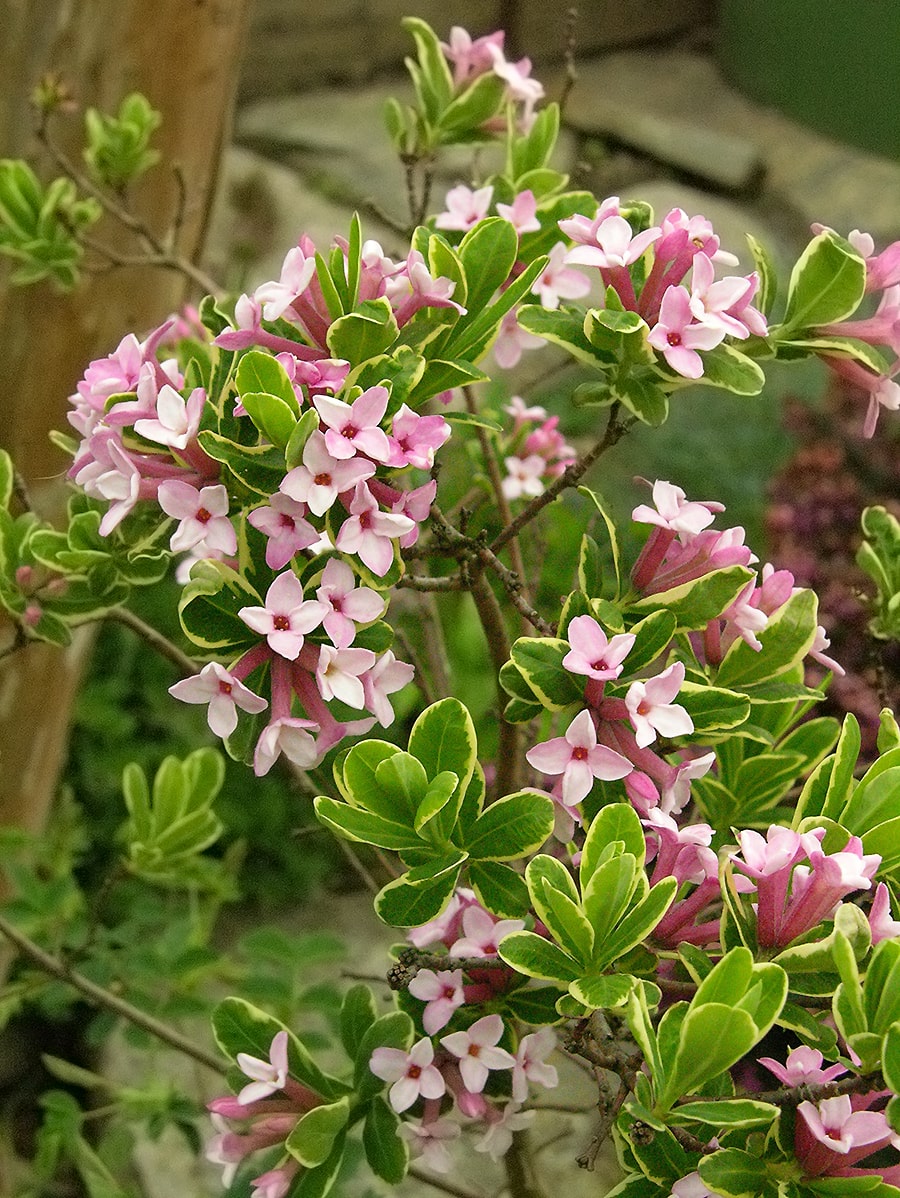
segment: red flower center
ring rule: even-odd
[[[421,1076],[422,1070],[420,1066],[414,1064],[409,1066],[407,1076],[412,1079],[417,1079]]]
[[[207,509],[200,507],[196,514],[196,520],[204,524],[208,522],[212,518],[211,514]]]
[[[682,344],[682,339],[680,334],[676,332],[668,332],[666,339],[668,344],[674,347]]]
[[[579,761],[587,760],[588,755],[588,751],[585,747],[578,746],[572,750],[572,759]]]
[[[328,473],[319,473],[314,478],[314,484],[320,486],[328,486],[331,482],[331,475]]]
[[[276,631],[290,631],[290,621],[287,615],[278,614],[273,617],[273,626]]]

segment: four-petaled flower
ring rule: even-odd
[[[321,623],[328,612],[328,606],[319,600],[305,599],[301,581],[289,570],[275,578],[267,592],[264,607],[242,607],[237,614],[253,631],[265,636],[270,648],[282,657],[292,661],[298,657],[303,645],[305,636]]]
[[[246,1105],[267,1097],[284,1088],[288,1073],[288,1031],[282,1030],[273,1037],[270,1048],[269,1059],[265,1061],[241,1052],[236,1055],[236,1064],[246,1076],[252,1079],[250,1083],[242,1088],[237,1097],[240,1104]]]
[[[393,1083],[389,1092],[389,1103],[397,1113],[401,1113],[413,1105],[420,1096],[426,1099],[436,1099],[442,1097],[446,1089],[444,1078],[434,1064],[434,1047],[429,1037],[423,1037],[408,1052],[388,1047],[379,1047],[373,1051],[369,1065],[371,1072],[383,1080]]]
[[[385,387],[375,386],[365,391],[351,404],[327,395],[318,395],[314,397],[313,403],[326,428],[324,435],[325,445],[332,457],[338,460],[347,460],[362,454],[381,462],[387,462],[390,455],[390,447],[386,433],[378,426],[387,408],[389,393]]]
[[[363,481],[356,485],[354,497],[349,506],[350,515],[341,526],[335,542],[336,547],[343,552],[356,555],[379,577],[385,576],[394,561],[394,549],[392,541],[406,535],[416,527],[414,521],[406,516],[381,511],[378,502]]]
[[[459,1070],[467,1090],[471,1093],[481,1093],[491,1070],[512,1069],[516,1062],[511,1053],[497,1046],[504,1032],[503,1020],[499,1015],[493,1014],[482,1017],[465,1030],[442,1037],[440,1043],[459,1059]]]
[[[465,1002],[461,969],[451,971],[443,970],[438,972],[428,969],[420,969],[408,986],[410,994],[426,1003],[422,1018],[424,1030],[430,1035],[434,1035],[449,1022],[455,1010]]]
[[[548,775],[562,774],[562,798],[565,806],[570,807],[579,802],[589,794],[595,778],[609,781],[624,778],[633,770],[633,764],[619,753],[597,742],[597,735],[591,712],[585,709],[572,720],[564,736],[552,739],[528,750],[525,757],[534,768]]]
[[[158,501],[163,511],[181,522],[170,538],[170,547],[173,552],[183,552],[202,546],[211,553],[231,556],[237,552],[237,537],[233,526],[228,518],[229,504],[228,492],[222,484],[207,486],[199,490],[188,483],[168,478],[158,487]]]
[[[252,692],[220,664],[212,662],[204,666],[200,673],[189,678],[183,679],[169,688],[169,693],[181,701],[191,704],[208,703],[207,719],[210,729],[218,736],[226,738],[236,729],[238,719],[236,707],[255,715],[267,707],[266,700]]]
[[[583,674],[597,681],[604,681],[618,677],[622,670],[624,660],[636,641],[635,634],[625,633],[618,634],[609,639],[598,623],[590,615],[581,615],[571,620],[566,634],[571,648],[562,663],[564,668],[574,673]]]
[[[643,749],[655,740],[657,733],[665,738],[690,734],[693,730],[693,721],[683,706],[670,702],[680,690],[685,678],[685,668],[682,662],[675,662],[658,675],[643,682],[637,681],[631,684],[625,698],[625,702],[634,728],[637,745]]]

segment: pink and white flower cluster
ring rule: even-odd
[[[301,1117],[323,1103],[323,1098],[289,1076],[288,1033],[282,1030],[273,1037],[267,1061],[241,1052],[237,1057],[238,1068],[250,1079],[236,1097],[226,1096],[213,1099],[207,1106],[217,1133],[206,1147],[206,1159],[223,1167],[223,1184],[226,1189],[231,1186],[240,1164],[253,1153],[283,1145]],[[298,1161],[285,1151],[278,1164],[251,1180],[251,1198],[285,1198],[300,1167]]]
[[[551,416],[540,406],[527,407],[519,396],[514,396],[504,410],[514,418],[514,426],[505,447],[504,462],[508,473],[502,482],[503,493],[509,501],[541,495],[547,484],[562,474],[575,460],[575,451],[565,441],[558,429],[559,416]]]
[[[525,57],[514,63],[506,59],[504,52],[505,33],[501,30],[473,39],[465,29],[459,26],[452,26],[447,44],[441,42],[441,47],[453,71],[453,82],[457,93],[462,93],[473,81],[491,72],[505,83],[505,101],[515,106],[522,105],[517,114],[517,126],[521,132],[527,133],[533,124],[536,104],[545,94],[543,86],[531,76],[531,60]],[[504,130],[506,124],[505,117],[487,125],[489,130]]]
[[[895,242],[876,255],[874,241],[869,234],[854,229],[848,236],[849,243],[866,262],[866,292],[871,295],[880,292],[876,309],[871,316],[847,320],[820,327],[815,333],[822,336],[850,337],[890,354],[891,360],[887,370],[881,373],[857,360],[838,353],[824,352],[820,355],[832,371],[861,389],[869,398],[863,425],[863,436],[870,439],[874,434],[881,410],[900,411],[900,310],[900,241]],[[814,225],[812,231],[817,234],[825,231],[822,225]]]
[[[706,217],[688,215],[680,208],[673,209],[656,225],[635,234],[616,195],[604,200],[594,218],[577,215],[560,222],[560,228],[576,245],[565,257],[566,264],[598,268],[605,288],[612,287],[625,309],[639,314],[650,328],[646,339],[675,374],[694,380],[704,374],[703,352],[713,349],[729,337],[740,340],[767,334],[766,320],[751,304],[760,286],[757,273],[716,278],[716,265],[736,266],[737,258],[721,249],[719,239]],[[632,268],[652,250],[652,258],[643,284],[637,290]]]
[[[632,571],[632,583],[643,595],[659,594],[732,565],[749,566],[758,560],[744,543],[745,531],[739,526],[719,531],[708,527],[724,507],[713,501],[688,501],[682,489],[669,482],[658,479],[652,486],[653,506],[640,505],[632,511],[633,520],[653,526]],[[733,643],[741,639],[757,652],[763,648],[758,636],[797,591],[792,573],[766,564],[757,579],[752,578],[720,616],[710,621],[701,638],[696,638],[695,650],[709,665],[718,666]],[[819,626],[808,654],[826,668],[842,674],[843,668],[823,652],[830,646],[824,627]]]
[[[773,824],[764,837],[753,829],[738,832],[739,851],[730,857],[737,872],[735,880],[739,891],[756,894],[757,939],[761,948],[782,948],[833,916],[839,904],[847,895],[870,889],[882,857],[877,854],[865,854],[859,837],[851,837],[842,851],[827,853],[821,848],[827,832],[821,827],[801,834]]]

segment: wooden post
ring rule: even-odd
[[[178,208],[178,186],[171,165],[179,165],[187,191],[180,245],[182,254],[195,260],[201,250],[223,146],[227,140],[249,0],[22,0],[0,0],[0,65],[5,83],[0,101],[0,144],[7,155],[28,157],[40,169],[44,164],[35,151],[28,94],[45,71],[62,75],[79,106],[115,112],[125,95],[140,90],[164,118],[154,142],[163,161],[135,185],[135,205],[157,235],[165,235]],[[50,429],[66,427],[67,399],[90,360],[112,350],[127,331],[142,333],[160,323],[190,295],[183,277],[158,268],[129,267],[91,278],[72,294],[61,294],[48,284],[0,289],[0,443],[11,452],[39,511],[51,520],[65,509],[67,459],[47,440]],[[0,661],[0,822],[39,830],[44,824],[64,760],[70,709],[89,641],[78,638],[70,651],[37,644]],[[59,135],[71,157],[79,160],[83,116],[60,117]],[[135,246],[108,217],[95,230],[99,239],[130,252]],[[0,627],[0,646],[13,635]]]

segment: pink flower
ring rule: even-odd
[[[354,497],[349,506],[350,515],[341,526],[335,541],[336,548],[342,552],[356,555],[380,578],[387,573],[394,561],[393,541],[410,533],[415,527],[414,521],[403,515],[382,512],[377,501],[363,481],[356,484]]]
[[[454,86],[458,88],[467,81],[491,70],[493,61],[489,47],[494,46],[502,50],[505,34],[501,30],[473,40],[467,31],[459,26],[452,26],[449,37],[449,43],[441,43],[441,47],[446,57],[454,66]]]
[[[512,224],[519,236],[526,233],[540,231],[541,225],[536,216],[536,200],[532,190],[526,190],[515,195],[512,205],[497,203],[496,208],[497,213]]]
[[[514,1132],[524,1130],[532,1124],[536,1116],[536,1111],[521,1111],[517,1102],[508,1102],[500,1113],[495,1106],[489,1106],[484,1116],[489,1125],[486,1133],[475,1145],[475,1151],[486,1153],[495,1161],[502,1160],[512,1145]]]
[[[417,311],[424,307],[454,308],[459,314],[465,314],[466,309],[451,299],[456,286],[455,282],[445,277],[433,278],[420,252],[412,249],[407,258],[405,269],[387,281],[385,293],[394,309],[396,321],[401,326],[408,322]]]
[[[801,1102],[797,1108],[798,1119],[796,1129],[795,1151],[808,1176],[841,1175],[853,1163],[887,1145],[900,1149],[900,1138],[889,1125],[883,1111],[854,1109],[849,1094],[822,1100],[816,1105],[808,1101]]]
[[[237,537],[233,526],[228,518],[229,502],[227,489],[222,485],[207,486],[199,490],[187,483],[172,479],[161,482],[158,489],[158,501],[163,511],[181,522],[170,539],[170,547],[173,552],[185,552],[199,546],[214,553],[232,556],[237,552]]]
[[[113,502],[101,520],[99,531],[100,536],[107,536],[122,522],[135,506],[140,496],[141,475],[134,462],[112,435],[104,442],[110,468],[99,473],[91,485],[82,481],[82,474],[76,475],[76,482],[84,487],[87,493]]]
[[[746,323],[733,314],[735,310],[747,310],[750,296],[758,289],[758,276],[743,277],[735,276],[715,281],[715,268],[710,258],[702,252],[694,256],[690,299],[689,306],[694,318],[701,323],[720,330],[724,334],[745,340],[750,334],[751,330]],[[767,328],[763,319],[763,335]]]
[[[551,1027],[545,1027],[537,1032],[523,1037],[516,1053],[516,1059],[512,1075],[512,1095],[515,1102],[522,1103],[528,1098],[528,1082],[550,1088],[555,1088],[558,1084],[558,1073],[556,1068],[546,1063],[546,1059],[558,1047],[556,1034]]]
[[[626,267],[636,262],[659,237],[662,231],[656,226],[635,235],[626,219],[616,213],[589,225],[590,241],[585,240],[569,252],[567,260],[570,264],[577,264],[605,268]],[[560,227],[575,240],[580,240],[575,234],[585,235],[587,231],[573,220],[561,222]]]
[[[389,394],[386,388],[377,386],[364,391],[351,405],[326,395],[315,396],[312,402],[328,429],[324,434],[326,450],[337,460],[345,460],[353,458],[359,453],[385,463],[390,455],[390,448],[387,435],[378,425],[386,410]]]
[[[275,579],[268,589],[264,607],[242,607],[237,614],[253,631],[265,636],[270,648],[282,657],[292,661],[298,657],[303,645],[305,635],[319,625],[328,613],[327,605],[318,600],[305,600],[301,581],[290,571],[286,571]]]
[[[457,957],[486,957],[497,956],[499,944],[505,936],[525,929],[524,921],[515,919],[497,920],[482,907],[473,905],[466,908],[462,915],[461,926],[463,936],[455,941],[450,950],[451,955]]]
[[[227,738],[238,724],[237,707],[252,714],[259,713],[267,707],[266,701],[251,691],[218,663],[212,662],[204,666],[198,675],[180,681],[169,688],[169,693],[181,701],[192,704],[208,703],[208,721],[210,729],[219,737]]]
[[[268,1171],[253,1179],[250,1184],[254,1187],[249,1198],[286,1198],[292,1183],[300,1167],[299,1163],[295,1160],[288,1160],[284,1165]]]
[[[318,541],[320,534],[304,517],[307,513],[306,505],[279,492],[270,497],[270,505],[257,507],[248,514],[248,522],[268,538],[265,555],[266,564],[273,570],[280,570],[301,550],[309,547]]]
[[[535,746],[526,753],[526,759],[536,769],[548,775],[562,774],[562,798],[565,806],[570,807],[584,799],[590,793],[594,779],[611,780],[623,778],[633,770],[632,763],[615,751],[603,745],[598,745],[596,731],[590,711],[584,710],[573,719],[563,737],[559,737]]]
[[[365,701],[363,684],[359,676],[373,667],[377,658],[373,651],[362,648],[349,648],[339,649],[322,644],[316,671],[316,679],[322,698],[326,700],[337,699],[356,709],[363,709]]]
[[[291,306],[307,289],[316,273],[315,254],[309,254],[299,245],[288,251],[283,263],[279,282],[266,282],[255,289],[254,298],[262,307],[262,313],[266,320],[273,321],[283,316]]]
[[[429,471],[434,463],[435,452],[447,441],[451,434],[450,425],[440,415],[420,416],[404,403],[393,416],[390,437],[390,453],[386,464],[392,467],[401,468],[409,465]]]
[[[624,660],[635,643],[636,635],[625,633],[614,635],[610,641],[598,622],[588,615],[581,615],[571,620],[566,635],[571,648],[563,660],[563,667],[571,672],[585,675],[597,681],[603,681],[618,677],[622,671]]]
[[[558,308],[560,299],[571,299],[580,298],[588,294],[591,288],[590,280],[579,271],[571,269],[567,264],[569,251],[562,241],[556,243],[550,251],[547,265],[533,286],[532,293],[539,297],[542,306],[546,309],[554,310]]]
[[[462,1127],[448,1119],[437,1118],[427,1122],[415,1123],[407,1121],[401,1123],[398,1129],[398,1135],[410,1145],[411,1154],[422,1159],[423,1163],[434,1172],[443,1173],[451,1172],[453,1164],[445,1142],[460,1138]]]
[[[334,457],[328,450],[324,434],[317,429],[311,435],[304,446],[302,463],[288,472],[281,484],[281,491],[297,501],[304,502],[315,515],[321,516],[332,507],[340,493],[350,490],[363,480],[373,476],[376,468],[372,462],[358,457],[341,460]]]
[[[357,624],[367,624],[379,618],[385,611],[386,601],[379,592],[367,587],[355,587],[356,577],[349,566],[337,558],[330,558],[322,575],[321,583],[316,592],[317,598],[332,608],[324,618],[323,627],[337,649],[345,649],[351,645],[355,637]]]
[[[873,946],[883,940],[900,937],[900,921],[892,920],[890,908],[890,894],[885,883],[881,882],[876,887],[874,899],[868,917]]]
[[[493,196],[493,189],[490,185],[475,191],[461,184],[448,191],[446,198],[446,210],[438,215],[435,221],[435,228],[450,230],[467,231],[486,217]]]
[[[373,713],[382,727],[388,727],[393,721],[394,713],[387,696],[400,690],[410,682],[416,674],[413,666],[397,660],[390,649],[380,655],[375,665],[362,678],[365,697],[365,709]]]
[[[652,487],[652,496],[655,509],[641,504],[632,511],[632,519],[638,522],[653,524],[688,538],[695,536],[710,525],[714,519],[714,513],[724,511],[724,505],[713,501],[687,501],[683,490],[667,481],[657,480]]]
[[[823,1070],[823,1054],[818,1050],[804,1045],[790,1051],[784,1065],[770,1057],[758,1058],[758,1062],[766,1067],[783,1084],[791,1087],[808,1084],[817,1084],[831,1081],[847,1073],[846,1067],[836,1063]]]
[[[434,1050],[431,1040],[425,1036],[413,1046],[409,1053],[394,1048],[382,1047],[374,1049],[369,1065],[371,1072],[383,1080],[393,1083],[389,1092],[389,1102],[397,1113],[401,1113],[413,1105],[420,1096],[427,1099],[441,1098],[445,1091],[445,1083],[441,1074],[433,1064]]]
[[[493,348],[494,357],[498,366],[503,369],[510,369],[518,363],[524,351],[536,349],[545,343],[543,339],[522,328],[518,323],[515,307],[503,316]]]
[[[504,463],[509,473],[502,481],[501,488],[504,495],[510,501],[526,497],[535,497],[543,493],[544,489],[542,478],[547,468],[546,460],[538,454],[531,454],[524,458],[514,456],[506,457]]]
[[[282,717],[268,724],[258,739],[254,755],[254,772],[257,777],[266,775],[282,754],[295,765],[303,770],[316,764],[320,753],[319,747],[309,730],[318,731],[319,725],[313,721],[300,718]]]
[[[288,1072],[288,1032],[283,1030],[275,1035],[271,1043],[269,1059],[264,1061],[244,1053],[237,1053],[236,1064],[246,1076],[253,1080],[238,1093],[238,1102],[245,1106],[285,1088]]]
[[[168,383],[160,388],[156,398],[156,419],[136,419],[134,426],[136,432],[149,440],[183,451],[197,435],[201,416],[206,399],[204,388],[195,388],[187,401]]]
[[[442,1037],[440,1042],[455,1056],[460,1060],[459,1069],[464,1083],[469,1093],[481,1093],[491,1070],[514,1068],[515,1059],[509,1052],[497,1046],[504,1032],[503,1020],[498,1014],[483,1016],[466,1030]]]
[[[697,350],[710,350],[722,341],[725,335],[724,330],[705,324],[694,323],[688,292],[681,286],[670,286],[663,295],[658,322],[647,336],[648,343],[662,353],[667,363],[676,373],[691,379],[701,378],[703,372],[703,362]]]
[[[680,705],[670,702],[678,693],[685,679],[685,668],[682,662],[675,662],[660,674],[644,682],[638,681],[631,684],[625,698],[625,702],[635,731],[635,739],[640,748],[646,747],[655,740],[657,734],[667,738],[690,734],[693,730],[693,723],[689,713]]]
[[[461,970],[435,972],[429,969],[420,969],[409,985],[409,992],[415,997],[427,1003],[422,1018],[424,1029],[431,1037],[447,1025],[456,1009],[465,1003]]]

